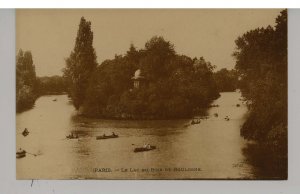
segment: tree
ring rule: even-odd
[[[155,81],[167,75],[169,72],[167,69],[167,65],[170,61],[175,55],[174,45],[167,41],[162,37],[154,36],[145,44],[144,56],[140,62],[141,68],[142,70],[145,74],[151,81]]]
[[[95,51],[93,47],[93,33],[91,30],[91,22],[87,21],[82,17],[80,21],[79,28],[78,30],[74,49],[66,60],[66,66],[64,70],[64,76],[67,81],[68,93],[71,98],[74,106],[78,110],[83,103],[86,96],[86,90],[88,86],[90,78],[95,69],[97,65],[96,56]]]
[[[260,156],[265,163],[261,167],[270,171],[274,176],[286,178],[287,174],[287,10],[283,10],[277,18],[275,27],[261,28],[249,31],[236,40],[236,52],[232,55],[236,57],[236,68],[241,78],[240,83],[240,88],[243,95],[247,100],[250,112],[248,118],[241,128],[241,134],[244,138],[256,141],[260,151]]]
[[[246,122],[243,129],[247,138],[258,138],[257,136],[263,132],[264,135],[259,136],[260,139],[265,139],[270,128],[264,126],[269,124],[268,121],[273,117],[275,123],[280,122],[287,122],[286,116],[287,96],[287,35],[286,10],[283,10],[276,20],[277,24],[274,28],[270,27],[252,30],[236,40],[237,50],[234,54],[237,60],[236,64],[236,68],[241,77],[242,86],[241,89],[244,95],[248,100],[249,107],[252,112],[257,112],[255,121],[262,120],[258,118],[264,114],[268,115],[269,119],[265,119],[259,123],[260,128],[254,125],[252,130],[250,125],[254,120],[251,122]],[[274,107],[277,103],[278,106]]]
[[[127,59],[128,57],[129,62],[131,62],[134,66],[138,67],[137,66],[139,62],[140,57],[140,53],[136,50],[136,47],[132,44],[130,44],[130,47],[126,54]]]
[[[24,52],[20,49],[17,55],[16,60],[16,109],[18,112],[29,108],[34,104],[35,100],[37,97],[37,82],[36,78],[35,67],[33,63],[32,55],[30,51],[26,51]]]

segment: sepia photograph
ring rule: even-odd
[[[16,9],[16,179],[21,180],[62,179],[139,180],[288,180],[288,62],[287,35],[288,11],[284,9]]]

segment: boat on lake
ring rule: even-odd
[[[156,146],[149,146],[145,147],[139,147],[134,149],[134,152],[141,152],[148,151],[156,149]]]
[[[77,134],[75,135],[72,133],[66,136],[67,139],[78,139],[79,138]]]
[[[191,125],[198,124],[202,121],[199,119],[194,119],[191,121]]]
[[[105,134],[101,136],[96,136],[97,141],[98,140],[105,139],[115,138],[118,138],[119,136],[115,134],[109,135],[105,135]]]
[[[227,121],[229,121],[230,120],[228,116],[227,115],[224,119]]]
[[[20,150],[16,152],[16,158],[22,158],[26,156],[26,151],[21,149]]]

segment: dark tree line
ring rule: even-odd
[[[37,87],[38,95],[49,95],[62,94],[66,92],[66,83],[63,77],[62,76],[54,75],[56,76],[51,76],[37,77]]]
[[[91,30],[91,23],[81,18],[74,49],[71,53],[70,57],[66,60],[66,67],[64,70],[64,76],[68,81],[68,92],[72,100],[75,107],[83,114],[90,117],[131,118],[135,119],[144,118],[148,119],[161,118],[179,118],[188,117],[196,113],[201,109],[207,107],[211,100],[216,99],[219,95],[213,76],[213,66],[202,57],[193,59],[187,56],[177,54],[173,44],[161,37],[154,37],[147,41],[143,49],[137,50],[132,44],[126,54],[122,55],[116,55],[114,59],[104,61],[101,65],[97,65],[95,52],[92,46],[93,34]],[[132,78],[137,69],[140,69],[142,77],[146,79],[144,87],[134,88]]]
[[[235,91],[238,87],[238,75],[236,70],[227,70],[226,68],[222,68],[222,69],[214,73],[214,77],[218,90],[218,91],[223,92],[230,92]]]
[[[233,54],[237,60],[236,64],[236,68],[241,78],[240,83],[240,88],[244,97],[247,99],[250,114],[247,120],[242,127],[241,131],[241,135],[247,139],[254,140],[258,143],[251,146],[251,149],[246,150],[247,153],[261,159],[254,164],[269,172],[269,176],[280,178],[287,178],[287,85],[287,10],[283,10],[280,15],[276,18],[276,27],[259,28],[248,32],[236,40],[236,50]]]

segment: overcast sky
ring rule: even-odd
[[[36,69],[37,76],[63,75],[61,71],[65,64],[65,60],[73,49],[80,19],[83,16],[92,23],[92,30],[94,33],[94,40],[93,44],[96,51],[98,63],[101,64],[102,60],[114,58],[115,54],[125,54],[132,42],[139,49],[144,47],[146,41],[155,35],[162,36],[175,45],[175,49],[178,54],[183,54],[192,57],[203,57],[217,67],[217,69],[224,68],[233,69],[235,64],[235,59],[231,56],[235,47],[235,39],[247,31],[258,27],[275,26],[275,19],[281,10],[267,9],[261,9],[257,10],[251,9],[241,9],[233,10],[227,9],[203,10],[199,9],[185,10],[176,9],[170,10],[158,9],[160,10],[117,10],[106,10],[100,9],[96,10],[86,9],[64,10],[60,9],[52,10],[30,10],[17,10],[17,16],[16,25],[17,29],[16,36],[16,49],[30,50],[33,54],[33,58]]]

